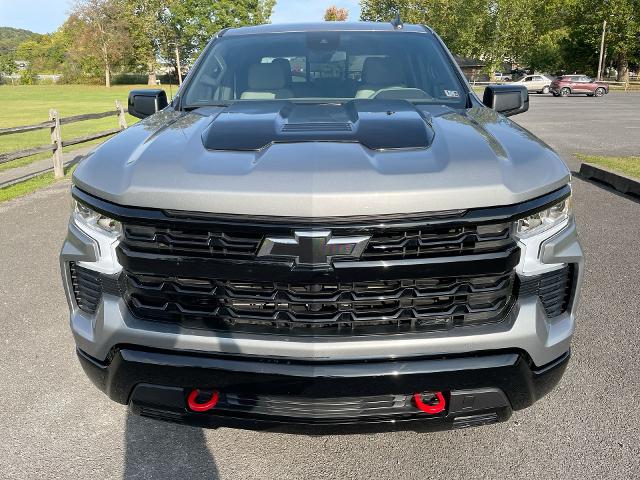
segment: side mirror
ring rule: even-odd
[[[160,89],[146,89],[142,90],[134,90],[129,93],[128,102],[128,111],[130,115],[142,119],[148,117],[165,108],[168,104],[166,93]]]
[[[529,96],[526,86],[510,84],[512,85],[490,85],[486,87],[483,97],[483,104],[492,109],[506,116],[514,115],[526,112],[529,108]]]

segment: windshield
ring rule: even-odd
[[[444,51],[431,34],[388,32],[296,32],[222,37],[209,48],[183,95],[182,106],[193,107],[237,101],[303,99],[309,101],[364,99],[405,99],[413,102],[446,104],[458,109],[466,106],[465,91]]]

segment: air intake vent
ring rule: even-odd
[[[519,295],[523,297],[535,295],[539,296],[545,309],[546,313],[549,318],[557,317],[566,311],[569,305],[573,282],[574,270],[573,264],[566,267],[531,278],[521,280]]]
[[[94,314],[96,311],[102,295],[102,288],[99,273],[79,266],[78,267],[73,261],[70,265],[70,271],[75,299],[78,306],[81,310],[87,313]]]
[[[84,268],[79,266],[74,262],[70,262],[69,267],[72,281],[74,297],[79,308],[86,313],[94,314],[102,297],[103,293],[120,296],[121,294],[120,281],[119,275],[105,275],[90,269]]]
[[[281,132],[311,132],[309,131],[318,132],[348,132],[352,130],[351,123],[331,122],[318,122],[316,123],[289,123],[284,125]]]

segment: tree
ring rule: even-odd
[[[155,71],[159,61],[173,63],[177,70],[176,56],[189,63],[194,60],[202,49],[217,32],[225,28],[268,23],[276,0],[219,0],[215,2],[208,0],[130,0],[125,10],[129,23],[137,58],[141,59],[149,73],[149,84],[155,84]]]
[[[12,55],[0,55],[0,74],[13,75],[17,71],[17,67],[15,63]]]
[[[66,58],[66,52],[68,45],[64,36],[60,31],[51,34],[41,35],[33,35],[30,39],[25,41],[18,46],[16,53],[16,58],[27,61],[31,70],[40,73],[55,73],[59,71]]]
[[[121,15],[125,8],[125,0],[77,0],[70,17],[75,35],[74,47],[81,56],[99,59],[104,75],[106,87],[111,87],[111,75],[115,66],[123,60],[126,54],[133,46],[126,15]]]
[[[349,12],[347,8],[339,8],[336,6],[331,6],[326,9],[324,16],[324,21],[347,21]]]
[[[208,0],[179,0],[172,4],[165,21],[174,38],[179,40],[181,48],[181,56],[188,62],[193,61],[208,42],[216,33],[225,28],[269,23],[276,0],[219,0],[215,2]]]
[[[537,34],[534,13],[538,8],[539,3],[534,0],[361,0],[362,20],[389,21],[399,12],[404,22],[430,25],[440,36],[456,55],[478,57],[484,61],[489,71],[500,69],[503,62],[519,63],[524,59],[537,39]]]
[[[126,14],[133,41],[135,56],[146,70],[148,74],[148,85],[156,85],[156,72],[161,52],[165,44],[169,42],[168,38],[169,34],[167,20],[171,8],[175,1],[171,0],[132,0],[127,3]]]

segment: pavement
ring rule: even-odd
[[[57,254],[64,238],[69,206],[68,182],[63,182],[25,197],[0,205],[0,352],[0,479],[319,479],[528,478],[627,479],[640,478],[640,267],[640,203],[599,185],[574,178],[575,210],[587,262],[572,359],[559,387],[529,409],[515,413],[507,423],[442,433],[393,432],[362,435],[315,436],[225,429],[207,430],[163,423],[129,415],[126,407],[113,403],[90,384],[78,364],[67,322],[67,307],[59,278]],[[640,95],[611,94],[603,99],[532,97],[530,112],[513,118],[555,147],[565,156],[573,171],[578,169],[572,153],[640,153],[640,136],[628,127],[639,126]]]

